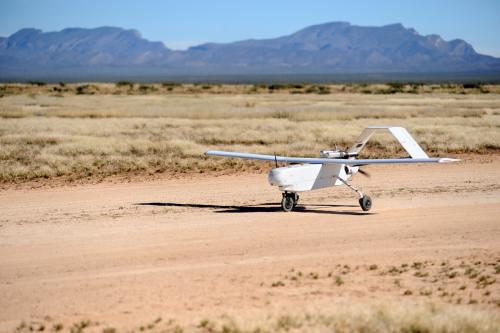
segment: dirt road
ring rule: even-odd
[[[443,165],[367,167],[372,179],[357,175],[353,182],[373,197],[374,205],[369,213],[361,212],[354,194],[343,188],[304,193],[295,212],[285,214],[279,208],[280,192],[268,185],[265,175],[207,176],[142,183],[84,185],[47,189],[6,190],[0,193],[0,331],[11,331],[23,321],[68,326],[85,319],[121,329],[135,329],[160,317],[163,323],[170,317],[179,323],[195,324],[204,318],[217,318],[224,314],[252,319],[264,314],[297,312],[338,304],[369,304],[375,301],[420,303],[428,301],[465,306],[481,310],[498,312],[500,308],[500,194],[500,157],[487,157],[482,160]]]

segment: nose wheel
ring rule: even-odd
[[[286,212],[291,212],[295,206],[296,206],[299,199],[299,195],[296,193],[285,192],[283,195],[282,199],[281,204],[282,209]]]
[[[367,195],[365,195],[359,199],[359,204],[363,211],[368,211],[371,209],[372,203],[372,198]]]

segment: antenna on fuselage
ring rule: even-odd
[[[274,154],[275,160],[275,165],[277,169],[278,167],[277,158],[276,153]]]

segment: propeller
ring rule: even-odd
[[[369,178],[371,178],[371,176],[368,172],[361,169],[361,166],[357,165],[354,165],[352,166],[357,168],[357,171],[353,173],[359,173]],[[353,170],[348,166],[347,165],[343,168],[345,168],[345,173],[347,174],[351,174]]]
[[[363,169],[358,169],[358,173],[359,173],[369,178],[371,178],[371,174],[366,171],[362,170]]]

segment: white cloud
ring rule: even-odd
[[[203,41],[196,41],[190,40],[192,41],[165,41],[164,43],[169,49],[176,50],[185,50],[192,46],[193,46],[199,45],[207,42]]]

